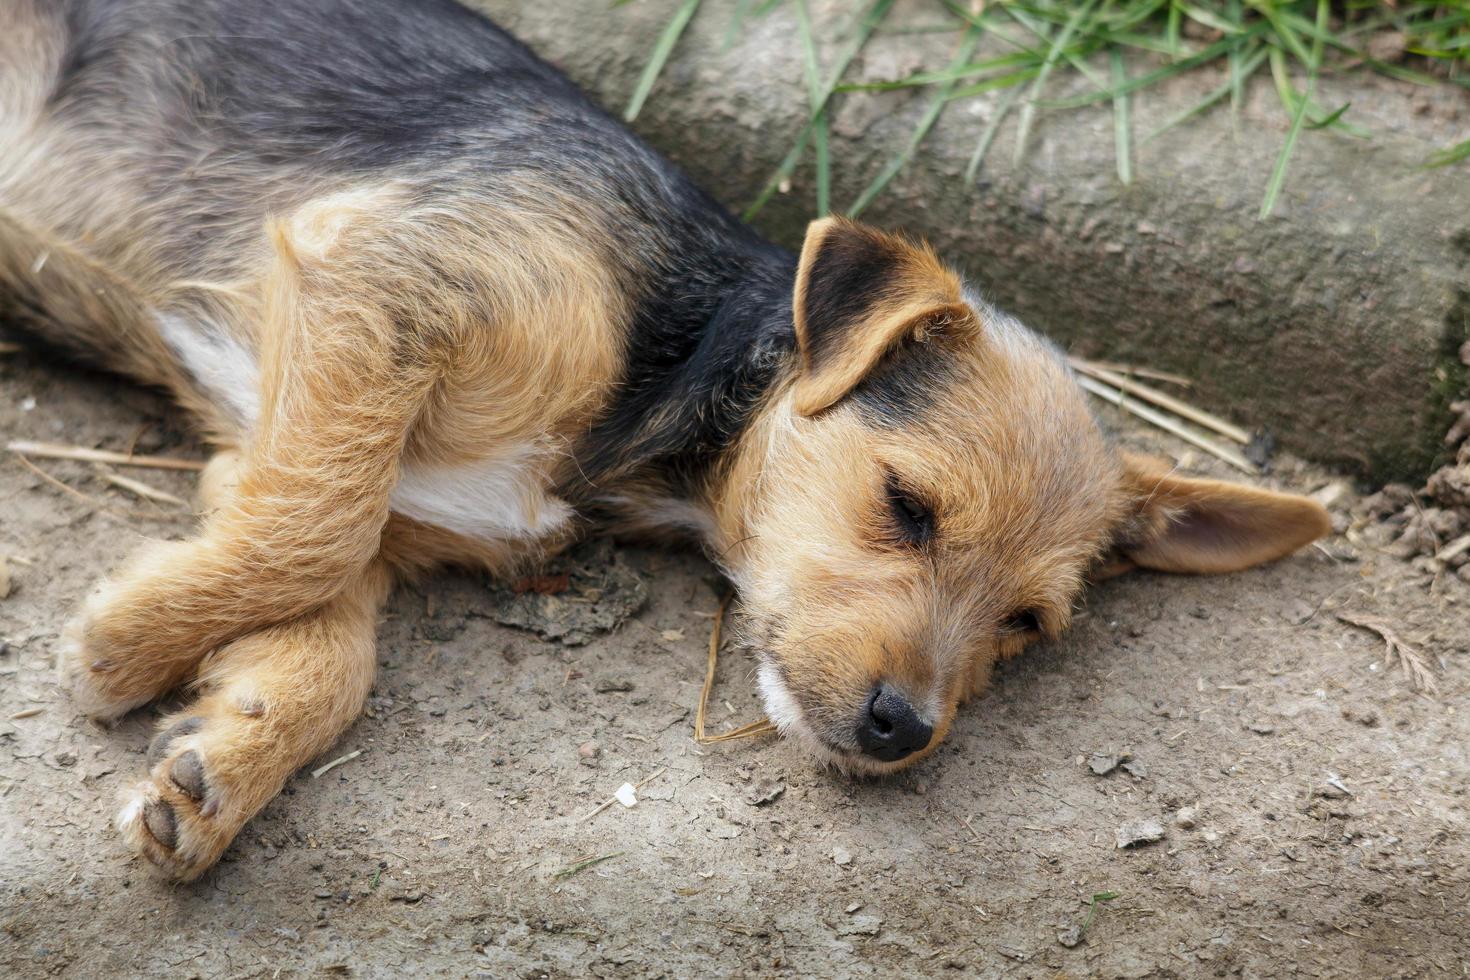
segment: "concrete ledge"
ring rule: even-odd
[[[1448,86],[1432,91],[1358,72],[1322,81],[1317,100],[1330,107],[1352,102],[1347,118],[1375,134],[1371,141],[1332,132],[1304,133],[1273,218],[1255,217],[1288,124],[1263,72],[1236,121],[1227,110],[1211,111],[1136,148],[1133,185],[1117,179],[1110,107],[1040,113],[1020,165],[1013,163],[1014,118],[1005,121],[977,185],[966,186],[962,173],[980,132],[1000,100],[994,93],[950,105],[915,158],[864,215],[866,220],[923,233],[1000,303],[1078,352],[1180,371],[1197,380],[1191,398],[1244,424],[1267,426],[1289,450],[1378,480],[1423,477],[1442,448],[1450,397],[1466,389],[1466,372],[1455,354],[1470,334],[1470,167],[1419,170],[1429,152],[1470,136],[1470,94]],[[750,203],[804,124],[806,106],[796,25],[785,7],[749,22],[727,48],[730,5],[706,2],[682,38],[635,127],[733,208]],[[675,2],[652,0],[612,9],[600,4],[476,0],[477,4],[570,74],[604,105],[621,110]],[[832,133],[833,205],[844,209],[907,139],[928,95],[891,92],[838,95]],[[946,34],[876,35],[850,70],[848,79],[882,80],[947,63],[954,37]],[[1133,97],[1134,134],[1138,140],[1222,81],[1210,68]],[[794,246],[814,206],[810,171],[804,168],[755,220],[773,238]],[[888,22],[934,23],[932,6],[899,3]],[[850,16],[847,4],[817,4],[826,37]],[[1081,81],[1060,71],[1047,96],[1060,98]]]

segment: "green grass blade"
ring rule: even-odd
[[[826,217],[831,212],[831,173],[829,143],[829,122],[827,114],[824,110],[813,123],[813,137],[816,201],[816,210],[819,217]]]
[[[1014,106],[1021,94],[1021,89],[1013,88],[1005,94],[997,105],[996,111],[981,133],[975,149],[967,165],[964,179],[967,184],[974,182],[1004,119]]]
[[[1131,141],[1131,128],[1129,118],[1129,96],[1125,93],[1120,93],[1113,98],[1115,151],[1119,179],[1125,185],[1132,184]],[[1110,52],[1112,83],[1116,91],[1126,80],[1125,71],[1121,51],[1114,47]]]
[[[970,97],[994,90],[1013,87],[1035,78],[1041,73],[1041,66],[1036,66],[1021,71],[987,80],[952,92],[949,97],[952,101]]]
[[[1022,108],[1018,123],[1016,142],[1013,155],[1015,163],[1019,164],[1024,155],[1026,143],[1035,118],[1038,98],[1050,73],[1077,27],[1096,5],[1097,0],[1089,0],[1076,9],[1067,22],[1058,32],[1034,81],[1025,104]]]
[[[809,103],[813,118],[812,138],[815,160],[816,205],[818,217],[823,217],[830,213],[830,165],[828,117],[823,110],[823,95],[818,54],[807,0],[796,0],[795,9],[804,53],[803,68],[808,90]]]
[[[807,0],[796,0],[795,7],[798,30],[803,49],[803,74],[807,85],[811,111],[813,118],[820,114],[822,94],[819,60]]]
[[[1129,93],[1151,86],[1182,72],[1211,62],[1225,55],[1235,46],[1265,34],[1269,31],[1269,25],[1264,21],[1260,21],[1247,28],[1243,34],[1220,40],[1193,55],[1131,79],[1122,87],[1121,92]],[[1110,88],[1091,93],[1046,103],[1049,108],[1074,108],[1112,99],[1117,92]]]
[[[753,0],[738,0],[731,19],[721,46],[721,50],[727,52],[732,48],[741,31]]]
[[[1221,32],[1228,36],[1240,33],[1243,29],[1240,24],[1205,8],[1180,0],[1175,5],[1183,14],[1196,22]]]
[[[1269,23],[1275,34],[1291,51],[1304,66],[1315,68],[1311,52],[1306,48],[1296,32],[1277,8],[1275,0],[1250,0],[1250,6],[1261,13]]]
[[[903,79],[879,82],[842,84],[836,87],[835,92],[874,91],[888,91],[912,87],[918,87],[966,79],[992,70],[1033,64],[1040,60],[1043,55],[1026,52],[1017,52],[938,71],[916,74]]]
[[[553,879],[558,880],[565,879],[604,862],[623,856],[626,852],[620,851],[601,855],[581,861],[575,863],[554,873]]]
[[[1243,63],[1233,67],[1230,79],[1212,91],[1201,101],[1167,120],[1140,140],[1140,144],[1149,142],[1158,136],[1204,111],[1228,96],[1233,96],[1244,83],[1266,60],[1268,50],[1264,47],[1259,47]]]
[[[1470,139],[1461,142],[1432,154],[1423,165],[1421,169],[1433,169],[1452,165],[1470,158]]]
[[[1099,88],[1107,88],[1107,81],[1090,66],[1070,43],[1063,45],[1060,54],[1072,67]],[[1051,39],[1043,26],[1030,18],[1020,5],[1008,5],[1003,8],[1009,16],[1045,44],[1050,44]],[[1096,25],[1088,24],[1089,30]]]
[[[1260,220],[1268,218],[1272,212],[1282,189],[1289,164],[1302,130],[1308,106],[1315,88],[1322,52],[1322,42],[1320,37],[1314,40],[1313,48],[1308,54],[1309,75],[1306,92],[1296,102],[1288,135],[1271,174],[1259,215]],[[1284,99],[1296,98],[1286,74],[1284,58],[1279,48],[1271,48],[1272,70]],[[1325,29],[1328,13],[1328,0],[1317,0],[1317,26]]]
[[[1326,128],[1338,122],[1346,111],[1349,109],[1352,103],[1348,102],[1343,105],[1329,115],[1319,120],[1307,123],[1305,128],[1309,130],[1316,130]]]
[[[1232,120],[1233,125],[1238,125],[1239,110],[1243,102],[1244,84],[1249,73],[1244,72],[1244,64],[1243,51],[1246,45],[1239,45],[1231,48],[1228,54],[1228,60],[1230,75],[1230,93]],[[1242,21],[1242,13],[1239,0],[1230,0],[1230,12],[1238,24]]]
[[[624,114],[624,121],[631,123],[636,119],[679,38],[693,17],[700,4],[700,0],[685,0],[658,38],[650,58],[644,69]]]
[[[839,55],[820,102],[820,108],[813,112],[789,151],[754,201],[742,213],[742,220],[750,221],[791,176],[808,144],[839,80],[892,6],[895,0],[875,0],[861,18],[853,40]]]
[[[939,87],[932,96],[929,105],[903,148],[864,189],[848,210],[848,217],[856,218],[865,210],[909,160],[937,121],[950,97],[950,91],[955,85],[951,81]],[[971,58],[981,36],[981,29],[972,25],[967,28],[954,62],[963,65]]]

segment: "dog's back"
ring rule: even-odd
[[[245,398],[225,379],[199,375],[245,371],[256,347],[251,289],[271,251],[263,231],[267,217],[289,215],[307,202],[369,183],[399,182],[422,207],[444,199],[473,222],[478,201],[488,221],[497,206],[576,207],[580,214],[546,213],[535,219],[596,227],[628,277],[645,280],[654,269],[696,281],[716,255],[764,246],[674,168],[581,95],[570,82],[493,24],[450,0],[69,0],[0,0],[0,314],[60,346],[178,393],[218,429],[227,428]]]

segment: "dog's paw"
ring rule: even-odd
[[[163,693],[127,660],[126,652],[99,640],[95,624],[114,600],[114,588],[105,580],[89,596],[79,612],[63,627],[57,653],[57,679],[62,687],[69,690],[78,707],[93,720],[109,723]]]
[[[171,878],[186,881],[197,878],[215,864],[250,814],[242,813],[228,780],[210,767],[208,719],[195,715],[174,721],[156,736],[149,749],[150,778],[129,789],[115,825],[128,845]]]
[[[187,680],[208,648],[203,637],[190,646],[191,635],[179,628],[178,619],[192,610],[186,593],[172,586],[176,571],[192,552],[190,543],[159,542],[148,545],[133,557],[119,576],[99,583],[63,631],[57,657],[58,678],[63,687],[69,688],[82,711],[98,721],[109,722],[155,699]]]

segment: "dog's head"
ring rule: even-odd
[[[829,219],[812,224],[801,255],[794,304],[799,363],[795,375],[753,422],[724,478],[717,513],[752,637],[761,650],[760,687],[768,713],[783,733],[803,738],[823,757],[853,770],[891,771],[921,758],[943,739],[958,704],[984,684],[993,663],[1035,639],[1063,631],[1086,578],[1106,563],[1182,572],[1224,572],[1280,557],[1327,532],[1327,515],[1314,501],[1231,484],[1175,477],[1165,467],[1121,453],[1101,433],[1062,357],[1049,343],[982,302],[925,247],[848,222]]]

